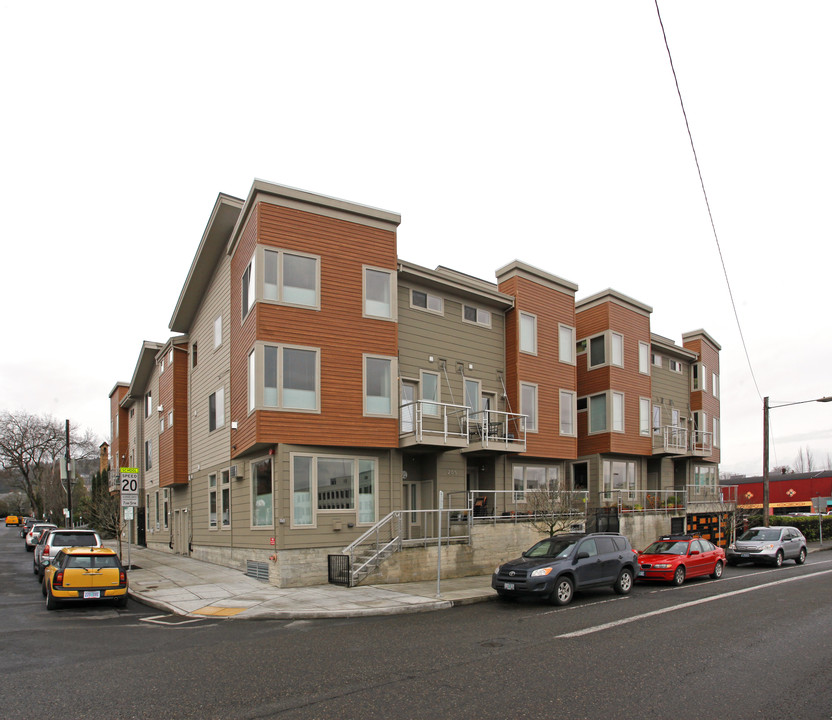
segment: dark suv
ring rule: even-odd
[[[617,533],[593,533],[589,534],[568,534],[558,535],[542,540],[523,553],[522,557],[507,562],[497,567],[492,577],[492,586],[501,598],[510,598],[522,596],[547,598],[554,605],[566,605],[572,600],[574,591],[594,587],[610,586],[619,594],[627,594],[631,591],[638,566],[637,556],[626,537]]]

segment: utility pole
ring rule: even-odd
[[[67,469],[67,498],[68,520],[68,527],[72,527],[72,499],[71,495],[72,481],[71,457],[70,452],[70,423],[69,419],[66,419],[66,452],[65,456]]]
[[[769,524],[770,499],[769,468],[769,397],[765,396],[763,402],[763,505],[763,526],[768,528]]]

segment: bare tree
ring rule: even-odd
[[[578,491],[561,491],[555,488],[538,488],[525,493],[526,506],[532,515],[531,525],[537,530],[552,536],[559,532],[571,529],[574,524],[584,522],[586,515],[586,493]]]
[[[806,472],[812,472],[815,468],[814,456],[810,448],[808,446],[804,449],[803,447],[799,448],[798,455],[796,456],[794,464],[795,472],[801,473]]]
[[[66,453],[66,441],[65,424],[47,415],[37,415],[24,412],[12,413],[4,410],[0,415],[0,463],[4,469],[13,470],[13,485],[26,495],[35,515],[39,517],[43,516],[45,495],[52,495],[51,481],[54,473],[55,463]],[[97,441],[89,429],[79,432],[70,426],[70,454],[73,459],[93,458],[97,453]]]

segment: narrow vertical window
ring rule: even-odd
[[[220,515],[223,528],[229,528],[231,524],[230,489],[230,470],[223,470],[221,474],[220,499]]]
[[[251,479],[252,487],[252,527],[269,527],[273,525],[272,475],[271,459],[266,459],[261,461],[252,463],[252,475]]]
[[[537,432],[537,386],[531,384],[521,383],[521,391],[520,398],[521,404],[520,413],[526,416],[526,429],[530,432]]]
[[[392,401],[391,376],[392,361],[385,358],[365,357],[365,410],[366,414],[383,415],[392,415]]]
[[[312,486],[312,458],[307,456],[294,456],[292,466],[292,480],[293,486],[292,503],[292,521],[294,526],[313,525]]]
[[[214,324],[214,349],[218,348],[222,343],[222,316],[220,315],[215,319]]]
[[[256,406],[256,376],[255,351],[251,350],[248,356],[248,408],[249,412],[253,411]]]
[[[605,337],[602,335],[590,339],[589,344],[589,366],[593,367],[605,364],[606,358]]]
[[[264,373],[263,406],[268,407],[278,407],[279,400],[278,395],[278,348],[273,346],[265,346],[263,349]]]
[[[639,341],[639,372],[643,374],[649,374],[650,362],[650,347],[648,343]]]
[[[559,361],[563,363],[574,364],[575,360],[576,345],[574,337],[574,328],[563,325],[559,325]]]
[[[272,250],[264,250],[263,263],[264,266],[263,271],[264,276],[263,295],[264,299],[268,300],[279,301],[278,288],[278,273],[279,253]]]
[[[639,398],[639,429],[640,435],[645,436],[650,435],[651,427],[650,404],[650,399],[646,398]]]
[[[624,362],[623,351],[623,337],[620,333],[611,332],[612,358],[612,364],[618,366],[623,366]]]
[[[575,419],[575,393],[568,391],[560,391],[559,395],[560,435],[573,436],[576,434]]]
[[[622,393],[612,392],[613,416],[613,432],[624,432],[624,396]]]
[[[383,318],[392,318],[392,310],[391,273],[387,271],[365,268],[364,293],[364,311],[366,315]]]
[[[607,430],[607,400],[606,393],[589,397],[589,413],[590,417],[589,428],[590,432],[602,432]]]
[[[243,274],[241,286],[242,312],[242,318],[245,319],[253,306],[255,299],[255,260],[253,256],[252,259]]]
[[[537,354],[537,339],[536,316],[522,312],[521,311],[519,315],[520,321],[520,351],[526,353],[533,354]]]
[[[208,477],[208,485],[209,527],[212,528],[217,528],[217,478],[216,474],[210,474]]]

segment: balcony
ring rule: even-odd
[[[474,413],[466,406],[420,400],[400,405],[400,448],[417,447],[440,449],[457,448],[469,453],[480,452],[524,452],[526,448],[526,434],[525,415],[489,410]]]
[[[713,433],[695,430],[691,436],[687,428],[675,426],[663,426],[653,432],[653,455],[691,455],[699,457],[706,457],[712,454],[713,448]]]
[[[694,431],[691,448],[693,455],[703,457],[711,455],[713,451],[713,433],[701,431]]]

